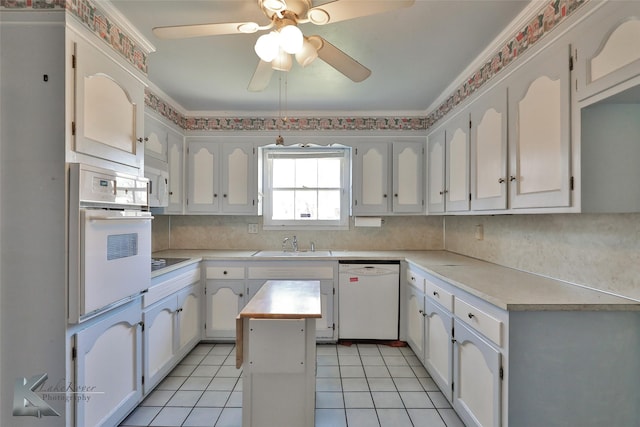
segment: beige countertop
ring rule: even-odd
[[[271,280],[266,282],[247,304],[239,314],[240,318],[285,319],[322,318],[321,306],[320,282],[316,280],[301,281],[281,280]]]
[[[570,310],[575,311],[622,311],[627,310],[640,311],[640,302],[572,284],[562,281],[505,267],[446,251],[331,251],[330,256],[311,256],[295,257],[289,256],[255,257],[256,250],[169,250],[154,253],[154,258],[168,257],[191,258],[195,261],[204,260],[257,261],[336,260],[404,260],[449,283],[502,309],[510,311]]]

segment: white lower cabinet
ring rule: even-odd
[[[172,366],[172,362],[176,356],[176,340],[178,332],[176,328],[177,306],[177,299],[174,297],[168,297],[145,310],[143,314],[143,320],[145,325],[144,338],[144,375],[145,379],[144,388],[145,395],[168,373]]]
[[[205,337],[215,339],[226,339],[233,340],[236,336],[236,318],[238,314],[243,308],[245,301],[244,295],[245,291],[245,280],[228,281],[221,280],[207,280],[206,291],[206,308]]]
[[[75,398],[76,425],[90,427],[117,425],[138,403],[142,397],[142,316],[140,300],[136,298],[123,309],[114,310],[111,314],[106,314],[94,323],[76,334],[76,386],[79,393]]]
[[[501,426],[501,352],[476,332],[457,319],[454,320],[453,371],[454,384],[453,391],[453,404],[454,408],[467,427],[473,426],[496,427]]]
[[[441,307],[430,298],[426,298],[425,307],[425,321],[424,325],[425,335],[424,365],[430,373],[433,380],[438,386],[449,401],[453,400],[452,394],[453,364],[453,345],[452,341],[453,317],[450,312]]]
[[[152,285],[143,298],[143,390],[145,396],[160,382],[201,339],[202,311],[201,307],[202,299],[202,288],[200,284],[200,268],[196,265],[190,265],[152,279]]]
[[[407,307],[406,314],[407,336],[407,343],[421,362],[424,363],[424,334],[425,330],[424,327],[425,323],[424,314],[424,305],[425,297],[423,292],[412,286],[407,286]]]

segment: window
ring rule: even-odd
[[[263,201],[264,227],[268,229],[281,228],[295,229],[299,228],[332,229],[348,229],[350,193],[350,149],[346,147],[325,147],[305,145],[293,147],[263,147]]]

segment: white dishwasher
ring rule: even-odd
[[[399,263],[349,262],[339,264],[339,339],[362,339],[397,340],[399,335]]]

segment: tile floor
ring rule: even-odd
[[[400,348],[373,344],[355,344],[351,346],[317,344],[316,427],[465,427],[409,347]],[[205,427],[241,427],[242,382],[241,371],[235,368],[235,350],[233,344],[214,344],[200,343],[123,422],[120,426]]]

